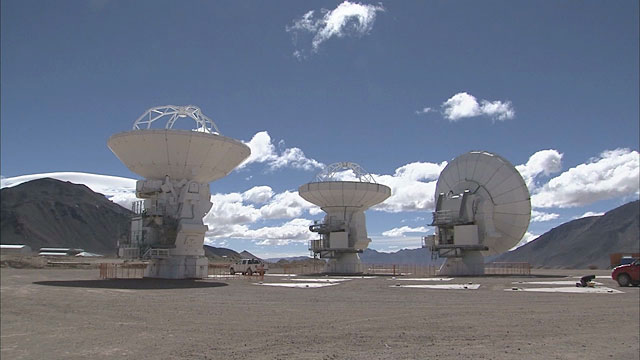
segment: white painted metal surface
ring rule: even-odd
[[[136,183],[136,195],[144,200],[144,211],[138,211],[132,221],[132,232],[130,242],[120,246],[139,249],[138,254],[150,262],[144,273],[146,277],[173,278],[207,278],[208,261],[204,256],[203,244],[207,226],[201,221],[211,208],[209,182],[224,177],[250,155],[250,148],[239,141],[219,135],[219,130],[213,121],[204,115],[198,107],[192,105],[182,106],[167,105],[149,109],[134,122],[133,130],[113,135],[108,141],[108,146],[121,161],[132,171],[146,179]],[[195,123],[193,130],[174,130],[174,123],[182,118],[193,119]],[[163,121],[166,121],[164,128],[152,128]]]
[[[436,185],[436,202],[439,194],[461,194],[468,190],[475,195],[473,207],[476,222],[479,228],[480,243],[487,246],[488,250],[483,252],[484,256],[503,253],[517,244],[523,237],[529,225],[531,212],[530,195],[526,185],[521,175],[510,162],[498,155],[483,151],[473,151],[457,157],[447,165],[440,175]]]
[[[183,179],[195,181],[201,183],[208,183],[228,175],[237,166],[250,155],[250,148],[239,141],[219,135],[194,131],[166,129],[162,130],[136,130],[113,135],[108,141],[108,146],[121,161],[133,172],[147,179],[163,180],[167,176],[178,181]]]
[[[327,182],[313,182],[302,185],[299,189],[299,195],[306,200],[324,209],[325,208],[338,206],[343,207],[353,207],[366,210],[366,209],[383,201],[391,195],[391,190],[387,186],[375,183],[344,181],[329,181]]]
[[[320,239],[311,241],[310,250],[322,258],[329,259],[325,268],[325,272],[340,273],[362,273],[361,264],[358,253],[367,248],[371,240],[367,237],[366,223],[364,211],[388,198],[391,194],[391,189],[387,186],[376,183],[372,176],[364,171],[359,165],[349,162],[342,162],[330,165],[316,177],[316,181],[299,186],[298,193],[302,198],[320,207],[326,214],[323,223],[314,225],[310,229],[320,234]],[[358,181],[336,181],[336,174],[343,171],[352,171]]]

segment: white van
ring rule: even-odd
[[[234,275],[237,271],[246,275],[251,275],[254,273],[258,273],[261,271],[266,272],[268,268],[266,264],[264,264],[261,260],[253,258],[255,259],[242,259],[235,262],[231,264],[229,270],[231,275]]]

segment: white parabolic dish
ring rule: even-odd
[[[489,248],[483,255],[500,254],[515,246],[523,237],[529,225],[531,213],[530,193],[521,175],[509,161],[495,154],[478,151],[473,151],[459,156],[449,163],[441,173],[437,182],[435,196],[437,201],[438,195],[442,193],[462,194],[466,189],[477,194],[482,200],[475,212],[476,222],[482,233],[487,227],[487,223],[492,220],[495,231],[481,238],[481,243]]]
[[[249,147],[239,141],[223,136],[211,133],[183,130],[165,129],[159,130],[146,129],[136,130],[115,134],[108,141],[108,146],[121,161],[133,172],[147,179],[164,179],[167,175],[174,180],[182,179],[191,180],[201,183],[207,183],[226,176],[251,154]]]
[[[391,189],[384,185],[374,183],[350,181],[327,181],[325,182],[314,182],[305,184],[299,187],[299,194],[306,200],[322,208],[338,206],[349,207],[356,207],[366,209],[383,201],[391,195]]]

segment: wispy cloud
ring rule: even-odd
[[[558,218],[559,218],[559,214],[555,213],[551,213],[541,212],[536,210],[532,210],[531,213],[531,221],[534,222],[544,222],[554,220]]]
[[[424,107],[424,108],[420,110],[416,110],[415,113],[415,114],[420,115],[427,114],[432,112],[436,112],[437,111],[430,107]]]
[[[401,226],[403,227],[396,228],[383,232],[382,235],[386,237],[405,237],[407,233],[425,233],[429,231],[430,229],[424,226],[417,227]]]
[[[590,211],[586,212],[577,218],[593,217],[596,216],[601,216],[605,214],[604,212],[595,212]]]
[[[301,17],[294,21],[292,25],[285,27],[286,31],[292,34],[294,44],[297,48],[293,54],[296,58],[301,59],[305,58],[309,52],[317,53],[321,44],[333,37],[358,36],[362,36],[368,34],[373,27],[376,17],[376,13],[384,11],[384,7],[380,4],[374,5],[355,3],[345,1],[332,10],[322,9],[317,13],[315,10],[310,10]],[[311,48],[307,51],[309,36],[311,39],[310,43]]]

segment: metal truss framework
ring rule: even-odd
[[[359,182],[377,183],[376,182],[372,175],[367,172],[359,165],[355,163],[351,162],[339,162],[327,166],[324,170],[317,175],[315,181],[318,182],[339,181],[339,179],[335,179],[335,175],[346,170],[351,170],[355,175]]]
[[[169,105],[165,105],[152,108],[148,110],[136,120],[133,126],[133,130],[151,129],[152,123],[166,117],[169,117],[165,125],[165,129],[171,129],[178,118],[187,118],[188,117],[196,121],[197,128],[193,130],[209,133],[220,134],[218,127],[210,118],[203,114],[199,107],[192,105],[181,106]]]

